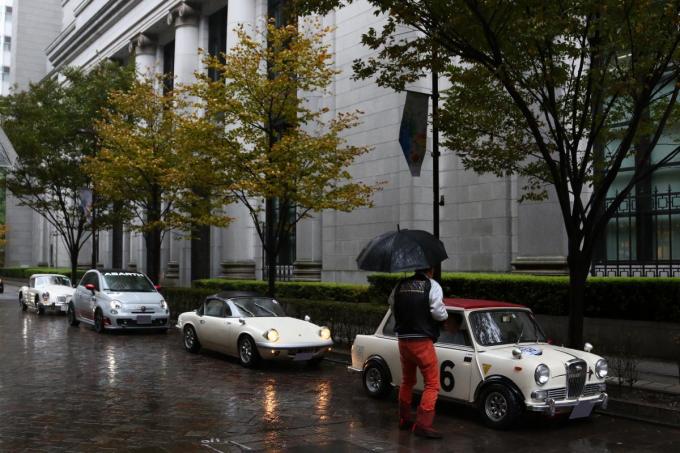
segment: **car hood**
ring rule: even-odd
[[[162,300],[164,300],[162,294],[155,292],[106,292],[106,295],[111,299],[117,300],[124,304],[130,304],[159,305]]]
[[[565,374],[565,363],[573,359],[584,359],[589,365],[593,365],[602,357],[593,354],[578,350],[541,343],[537,344],[533,343],[523,343],[518,345],[509,345],[486,350],[481,354],[494,357],[501,359],[513,359],[512,350],[517,347],[523,350],[522,357],[519,361],[529,366],[534,367],[542,363],[548,366],[552,370],[553,376],[559,376]]]
[[[47,285],[35,290],[41,294],[44,292],[48,292],[52,296],[73,296],[75,289],[68,286],[60,285]]]
[[[293,343],[303,341],[323,341],[319,335],[320,326],[306,321],[290,317],[253,317],[251,318],[244,318],[246,325],[263,333],[272,328],[278,331],[280,338],[278,343]]]

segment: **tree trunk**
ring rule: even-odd
[[[77,281],[77,267],[79,250],[75,247],[69,247],[69,255],[71,267],[71,280],[74,285]]]
[[[568,346],[577,349],[581,349],[583,345],[583,331],[584,317],[585,295],[585,287],[588,274],[589,260],[584,260],[580,253],[571,253],[568,259],[569,269],[569,313],[568,336]]]
[[[276,287],[275,289],[277,252],[275,232],[275,200],[271,198],[266,199],[265,214],[266,242],[265,248],[268,277],[268,295],[273,298],[275,297]]]
[[[160,278],[161,256],[160,257],[161,241],[161,231],[157,228],[144,235],[146,244],[147,274],[154,284],[159,284]]]

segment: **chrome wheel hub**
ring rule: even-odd
[[[190,348],[193,347],[194,343],[194,334],[192,329],[189,328],[185,330],[185,343],[186,347]]]
[[[367,370],[365,380],[366,386],[371,393],[378,393],[382,388],[383,383],[382,376],[380,370],[375,367],[372,367]]]
[[[251,342],[247,340],[244,340],[241,344],[240,351],[240,355],[241,359],[244,363],[248,363],[251,361],[252,355],[253,354]]]
[[[498,392],[493,392],[486,396],[485,407],[485,412],[488,418],[493,421],[497,422],[501,420],[507,415],[508,409],[508,403],[504,395]]]

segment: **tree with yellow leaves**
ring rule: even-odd
[[[205,57],[205,65],[219,75],[215,81],[206,74],[197,74],[198,81],[190,90],[205,113],[203,131],[213,127],[214,139],[202,149],[219,160],[218,171],[226,176],[221,188],[225,196],[233,196],[247,207],[266,254],[270,294],[274,294],[275,268],[282,240],[310,212],[331,209],[347,212],[371,204],[371,197],[377,187],[353,181],[348,168],[356,158],[368,151],[368,147],[348,145],[342,134],[359,123],[359,112],[338,113],[334,116],[326,109],[312,109],[304,99],[310,94],[324,95],[337,72],[332,65],[332,55],[323,40],[330,30],[312,22],[303,23],[300,31],[296,25],[277,27],[271,21],[264,30],[255,30],[251,37],[243,28],[238,29],[239,43],[226,55]],[[260,200],[265,200],[264,219]]]
[[[134,82],[130,90],[113,92],[110,97],[110,108],[105,111],[96,128],[102,144],[102,150],[85,164],[86,170],[91,176],[96,189],[114,203],[120,204],[126,221],[130,222],[130,228],[142,232],[146,244],[147,274],[157,284],[160,274],[160,247],[165,234],[174,229],[189,231],[197,224],[225,225],[228,220],[211,207],[210,197],[200,197],[195,194],[207,191],[211,183],[211,164],[209,155],[193,152],[193,145],[203,141],[201,125],[183,97],[175,92],[162,93],[157,88],[161,81],[151,79]]]

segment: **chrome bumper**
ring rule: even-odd
[[[551,398],[546,399],[544,403],[538,403],[532,402],[526,404],[527,410],[535,412],[542,412],[552,416],[556,413],[561,412],[565,409],[571,409],[577,406],[581,402],[585,401],[594,403],[594,406],[606,409],[608,401],[608,394],[603,392],[600,395],[592,397],[568,400],[555,400]]]

